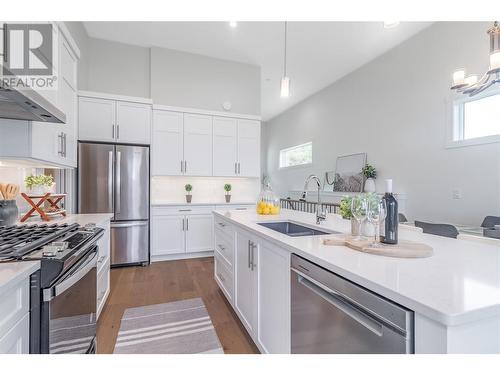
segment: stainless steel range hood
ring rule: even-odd
[[[66,123],[66,117],[64,113],[34,90],[30,88],[24,88],[20,90],[8,86],[8,80],[4,80],[0,79],[0,118],[46,122],[53,123]]]

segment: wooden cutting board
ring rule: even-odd
[[[378,255],[401,258],[423,258],[433,256],[433,248],[425,244],[417,242],[405,240],[401,240],[395,245],[382,244],[381,242],[379,247],[372,247],[372,240],[360,241],[355,240],[350,236],[343,235],[333,238],[324,239],[322,244],[329,246],[345,246],[358,251]]]

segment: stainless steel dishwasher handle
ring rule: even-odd
[[[299,284],[300,284],[307,288],[326,301],[336,307],[357,322],[374,333],[379,336],[383,336],[382,328],[383,328],[382,324],[373,319],[364,312],[345,301],[341,295],[322,284],[294,270],[297,274]]]

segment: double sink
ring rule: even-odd
[[[289,221],[282,221],[280,222],[267,222],[257,223],[257,224],[280,233],[293,237],[313,236],[320,235],[325,235],[339,233],[341,232],[332,231],[320,230],[302,225]]]

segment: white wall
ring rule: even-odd
[[[487,70],[489,49],[486,31],[491,25],[487,23],[442,23],[435,24],[409,40],[263,125],[267,144],[267,169],[274,189],[284,196],[291,189],[302,189],[305,177],[312,172],[322,176],[326,170],[334,170],[337,156],[360,152],[368,152],[368,159],[379,171],[377,186],[379,191],[383,190],[383,179],[394,178],[395,191],[406,194],[407,215],[412,219],[443,221],[478,225],[486,214],[500,214],[500,143],[452,149],[445,149],[446,128],[450,120],[448,115],[449,101],[454,97],[449,89],[452,72],[459,67],[467,67],[470,72],[478,73]],[[278,168],[280,149],[309,141],[313,140],[313,166],[282,170]],[[452,191],[455,187],[462,191],[462,200],[452,200]]]
[[[155,103],[174,106],[198,108],[212,110],[223,111],[222,105],[223,101],[229,101],[233,104],[231,112],[256,115],[260,115],[260,68],[257,66],[239,63],[178,51],[161,48],[151,48],[151,97]]]
[[[232,185],[231,197],[231,202],[236,203],[251,203],[256,202],[260,191],[260,179],[252,178],[203,177],[190,177],[180,176],[162,177],[158,176],[151,179],[151,200],[152,204],[173,203],[184,204],[186,193],[184,187],[187,183],[193,185],[192,196],[193,194],[192,203],[224,203],[225,199],[224,184],[228,183]]]

